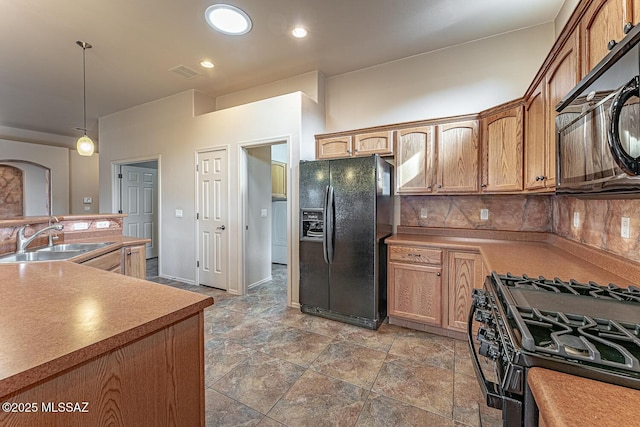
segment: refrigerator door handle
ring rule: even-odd
[[[328,205],[327,203],[328,213],[327,215],[328,223],[326,226],[327,244],[327,253],[328,263],[332,265],[334,257],[335,222],[334,224],[335,216],[335,201],[334,188],[331,184],[328,188]]]
[[[328,208],[329,186],[326,186],[325,191],[323,209],[323,254],[326,265],[330,263],[328,256]]]

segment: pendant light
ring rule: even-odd
[[[92,45],[83,41],[77,41],[76,44],[83,48],[83,120],[83,128],[81,129],[84,133],[83,136],[78,139],[76,148],[79,155],[84,156],[91,156],[94,152],[94,143],[88,135],[87,137],[86,114],[86,49],[92,48]]]

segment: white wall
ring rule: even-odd
[[[108,211],[112,203],[112,163],[121,160],[163,156],[159,166],[160,200],[161,275],[189,282],[195,281],[195,152],[202,149],[227,146],[229,161],[229,214],[228,235],[230,240],[229,251],[230,292],[239,292],[243,272],[240,260],[242,253],[242,220],[240,212],[242,193],[239,160],[241,145],[259,142],[289,141],[289,162],[292,166],[291,181],[292,197],[297,200],[297,167],[301,150],[313,150],[313,140],[300,141],[302,103],[314,103],[299,92],[193,117],[193,90],[178,94],[100,118],[100,203],[102,211]],[[309,106],[305,110],[318,117],[323,113]],[[183,209],[184,218],[175,218],[176,208]],[[292,220],[292,226],[297,234],[297,222]],[[310,144],[311,148],[302,148],[301,145]],[[297,254],[297,244],[293,250]],[[297,202],[295,207],[297,220]]]
[[[490,107],[523,96],[549,51],[555,39],[553,22],[429,53],[419,55],[353,72],[326,78],[326,124],[327,132],[355,129],[372,126],[479,112]]]
[[[581,0],[565,0],[554,21],[555,35],[556,39],[561,32],[565,25],[568,21],[571,15],[580,1]]]
[[[95,153],[91,156],[79,156],[75,150],[69,150],[70,186],[69,185],[70,197],[70,214],[96,214],[100,212],[99,195],[99,154]],[[83,203],[84,197],[91,197],[92,202],[88,204]],[[88,210],[84,209],[88,206]]]
[[[248,204],[246,212],[248,227],[245,234],[246,238],[245,252],[246,276],[245,280],[248,286],[258,284],[271,278],[271,216],[272,212],[271,203],[271,146],[266,146],[250,148],[247,151],[247,162]],[[261,215],[262,210],[266,210],[266,217]]]
[[[300,91],[317,103],[324,97],[323,88],[323,84],[324,76],[316,70],[311,72],[306,73],[244,90],[217,97],[215,100],[216,110],[220,110],[290,93]]]
[[[68,148],[48,146],[40,144],[0,139],[0,160],[10,159],[34,162],[51,169],[51,179],[53,200],[52,211],[54,215],[69,214],[69,157]],[[46,215],[45,211],[33,207],[31,194],[25,194],[25,200],[28,204],[25,216],[34,216]],[[26,169],[25,184],[25,191],[30,187],[40,185],[41,190],[46,190],[47,184],[41,175],[42,182],[34,182]],[[21,169],[25,170],[23,165],[17,164]],[[37,197],[43,197],[43,193],[39,193]]]

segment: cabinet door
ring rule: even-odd
[[[448,315],[447,328],[462,331],[466,331],[468,317],[472,299],[472,290],[475,288],[482,288],[484,279],[482,257],[476,253],[461,252],[449,251],[448,276]]]
[[[548,188],[554,188],[556,184],[556,131],[555,123],[556,113],[555,108],[559,101],[576,85],[579,80],[579,58],[577,50],[578,42],[578,31],[574,30],[564,47],[560,50],[558,56],[551,65],[546,75],[547,124],[546,128],[545,171],[544,186]]]
[[[442,287],[441,276],[441,268],[437,267],[390,262],[388,273],[389,284],[388,315],[425,324],[441,326]]]
[[[473,120],[442,125],[438,125],[437,151],[438,162],[436,191],[444,193],[469,193],[478,192],[479,183],[478,164],[478,120]]]
[[[381,132],[376,132],[356,135],[354,139],[354,155],[359,156],[367,156],[372,154],[387,155],[393,154],[393,148],[392,131],[383,131]]]
[[[271,171],[272,189],[272,199],[286,199],[287,196],[286,191],[286,165],[288,164],[276,161],[272,161]]]
[[[584,77],[609,51],[607,46],[610,40],[619,41],[625,36],[624,31],[625,24],[634,20],[633,13],[632,1],[628,0],[596,0],[591,3],[580,23],[583,40],[582,58],[583,64],[581,77]]]
[[[326,159],[350,157],[352,152],[352,136],[344,136],[342,137],[324,138],[316,140],[316,159]]]
[[[524,186],[526,190],[534,190],[544,188],[546,139],[545,134],[546,121],[545,112],[545,102],[544,81],[541,81],[526,101],[524,109],[525,132],[524,137]]]
[[[123,253],[123,263],[124,269],[123,274],[133,277],[144,279],[146,278],[146,268],[145,245],[135,246],[125,247],[122,249]]]
[[[434,175],[434,148],[433,127],[428,126],[400,130],[396,132],[397,139],[395,162],[395,166],[397,193],[428,193],[432,191],[432,182]]]
[[[521,191],[523,187],[523,108],[521,104],[511,109],[483,118],[483,130],[482,134],[483,144],[483,191],[490,192],[508,192]]]

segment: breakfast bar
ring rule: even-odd
[[[204,309],[214,303],[213,298],[66,261],[56,262],[14,263],[0,264],[0,311],[2,318],[0,329],[0,400],[3,404],[0,414],[0,425],[39,426],[130,425],[142,426],[173,425],[204,425],[204,348],[203,341]]]

